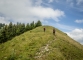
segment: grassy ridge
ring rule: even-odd
[[[11,40],[3,44],[0,44],[0,60],[83,60],[83,46],[69,37],[67,36],[68,35],[62,32],[57,29],[56,30],[56,36],[53,36],[52,31],[53,27],[49,26],[40,26],[42,27],[38,27],[30,31],[24,33],[18,36],[17,36]],[[44,34],[43,30],[43,27],[46,27],[46,31]],[[45,49],[46,47],[48,50],[47,52]],[[40,57],[37,57],[38,56],[40,55]],[[48,46],[48,47],[46,46],[47,44]],[[43,53],[41,52],[44,51]],[[35,58],[36,56],[37,58]]]

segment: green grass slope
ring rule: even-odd
[[[64,33],[57,29],[56,30],[56,36],[53,36],[52,31],[53,27],[49,26],[41,26],[39,27],[38,27],[30,31],[28,31],[18,36],[17,36],[11,40],[6,42],[2,44],[0,44],[0,60],[83,60],[83,46],[69,37],[70,36],[66,36],[68,35]],[[46,29],[46,32],[43,32],[43,27],[47,28]]]

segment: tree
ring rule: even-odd
[[[7,40],[7,35],[6,37],[7,33],[6,34],[7,30],[7,26],[4,26],[2,32],[1,30],[0,42],[1,43],[8,41]]]
[[[13,31],[13,36],[17,35],[16,34],[16,25],[14,24],[12,29]]]
[[[16,29],[16,35],[19,35],[20,33],[20,25],[22,24],[17,22]]]
[[[18,23],[17,21],[17,24],[12,24],[12,22],[9,23],[9,25],[2,24],[0,25],[2,28],[0,30],[0,43],[2,43],[6,42],[6,41],[11,39],[17,35],[19,35],[25,32],[26,31],[32,30],[33,29],[39,26],[42,26],[41,20],[40,22],[38,19],[37,23],[34,23],[34,20],[33,22],[29,24],[28,22],[25,28],[25,24],[23,23]],[[2,27],[2,25],[3,25],[3,26]]]
[[[8,33],[10,40],[12,38],[13,34],[13,26],[12,22],[10,22],[8,28]]]
[[[35,22],[35,27],[42,26],[42,24],[40,20],[38,20],[36,24]]]
[[[25,23],[21,24],[20,28],[20,32],[23,33],[25,32],[25,24],[23,24]]]
[[[26,31],[30,30],[30,26],[28,22],[25,29]]]
[[[31,30],[35,28],[34,21],[31,23],[30,24],[30,30]]]
[[[0,30],[1,28],[2,27],[6,25],[1,23],[0,23]]]

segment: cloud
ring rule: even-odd
[[[75,0],[77,1],[77,5],[79,5],[83,3],[83,0]]]
[[[73,0],[66,0],[66,2],[71,2]]]
[[[58,23],[56,23],[55,26],[56,26],[62,30],[70,31],[74,29],[76,27],[72,26],[73,27],[70,26]]]
[[[54,2],[53,1],[53,0],[49,0],[48,3]]]
[[[68,9],[70,7],[71,8],[81,12],[83,12],[83,0],[66,0],[66,2],[66,3],[63,3],[66,4],[67,3],[68,6],[69,6]]]
[[[75,26],[71,26],[59,23],[60,22],[53,22],[55,21],[47,22],[48,21],[44,22],[43,20],[43,24],[45,25],[49,25],[54,26],[54,27],[59,29],[63,31],[63,32],[67,32],[71,31],[75,29]]]
[[[0,23],[4,23],[9,24],[8,18],[2,17],[0,17]]]
[[[73,7],[74,5],[73,1],[72,3],[71,1],[70,6]]]
[[[42,4],[44,2],[41,0],[34,0],[31,2],[34,2],[33,5],[38,6]]]
[[[81,20],[75,20],[76,23],[83,23],[83,19]]]
[[[54,9],[49,7],[45,7],[41,5],[43,2],[42,0],[33,0],[35,1],[31,0],[0,0],[0,13],[2,13],[3,14],[14,22],[24,22],[24,23],[33,21],[34,20],[35,21],[40,20],[44,21],[42,20],[48,19],[52,19],[58,22],[60,17],[66,16],[65,15],[64,11],[58,10],[60,9],[55,9],[54,11]],[[4,19],[4,22],[6,22],[6,19]]]
[[[70,32],[67,32],[67,33],[69,36],[82,44],[83,44],[83,29],[75,29]]]
[[[71,4],[72,3],[76,5],[81,5],[83,2],[83,0],[66,0],[66,2]]]

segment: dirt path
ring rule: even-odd
[[[46,53],[49,53],[51,49],[49,49],[49,47],[52,43],[53,42],[57,39],[53,39],[55,40],[49,40],[46,45],[40,48],[39,51],[38,53],[37,51],[35,58],[38,60],[42,60],[42,57],[44,57]]]

